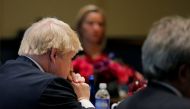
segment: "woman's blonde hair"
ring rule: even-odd
[[[101,14],[103,16],[104,24],[105,26],[106,21],[105,20],[105,16],[103,10],[98,7],[99,6],[93,5],[89,5],[85,6],[79,10],[79,12],[76,18],[76,28],[75,28],[81,38],[82,34],[80,28],[81,30],[81,26],[85,19],[88,14],[92,12],[96,12]],[[102,34],[105,35],[105,33]]]
[[[66,53],[72,51],[77,53],[80,50],[82,50],[81,44],[78,38],[76,33],[71,29],[69,25],[55,18],[43,18],[43,19],[35,23],[27,29],[22,40],[18,53],[20,55],[40,55],[48,52],[49,49],[54,48],[58,49],[59,50],[64,53]]]

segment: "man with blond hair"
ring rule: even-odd
[[[132,96],[128,98],[121,103],[119,105],[117,109],[190,109],[190,19],[177,16],[173,16],[171,17],[166,17],[155,23],[149,33],[147,38],[144,43],[142,49],[142,56],[143,68],[145,77],[149,80],[148,85],[145,89],[140,91],[136,93]]]
[[[75,32],[71,29],[69,25],[55,18],[44,18],[31,26],[27,29],[22,40],[20,47],[18,52],[19,56],[16,60],[12,60],[8,61],[0,67],[0,109],[69,109],[94,108],[94,107],[89,100],[90,94],[89,90],[89,86],[85,83],[84,78],[79,75],[72,72],[72,66],[71,62],[73,57],[79,50],[82,50],[82,48],[78,38]]]

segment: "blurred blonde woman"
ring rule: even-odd
[[[97,88],[99,83],[104,82],[108,84],[108,90],[112,98],[118,97],[118,86],[125,86],[133,81],[138,80],[136,71],[132,68],[124,64],[110,58],[110,53],[106,52],[105,48],[106,38],[105,34],[106,26],[106,20],[103,10],[98,7],[94,5],[87,5],[80,10],[77,16],[76,25],[76,30],[78,34],[82,44],[83,49],[84,47],[84,52],[79,54],[73,62],[75,72],[79,72],[81,75],[85,77],[87,83],[89,81],[88,80],[91,75],[94,75],[95,79],[95,84],[97,90]]]

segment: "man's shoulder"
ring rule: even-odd
[[[162,90],[151,88],[147,88],[144,90],[140,91],[123,101],[122,101],[118,107],[118,109],[125,109],[123,108],[132,109],[156,109],[160,108],[165,109],[171,109],[169,108],[176,109],[182,109],[180,108],[186,109],[190,109],[190,100],[182,97],[180,97],[176,95],[171,93],[164,90]]]
[[[42,83],[47,84],[52,81],[56,78],[57,78],[57,77],[49,73],[43,72],[38,68],[34,65],[33,65],[30,63],[24,61],[14,60],[10,60],[8,61],[0,67],[1,77],[2,78],[8,77],[12,80],[10,81],[26,81],[22,84],[37,84]]]
[[[33,69],[35,66],[32,65],[27,62],[23,61],[15,60],[10,60],[6,61],[2,66],[1,64],[0,70],[6,70],[4,69],[9,70],[13,70],[11,69],[20,70]]]

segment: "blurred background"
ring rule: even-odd
[[[107,25],[106,35],[108,38],[107,45],[106,47],[121,57],[124,62],[132,66],[139,71],[142,71],[141,64],[141,46],[153,22],[154,22],[165,16],[174,15],[189,16],[190,12],[190,0],[0,0],[0,59],[2,64],[7,60],[16,58],[21,39],[26,28],[30,26],[34,22],[43,17],[56,17],[63,21],[67,23],[74,29],[76,15],[80,8],[88,4],[94,4],[98,6],[103,9],[106,15]]]

